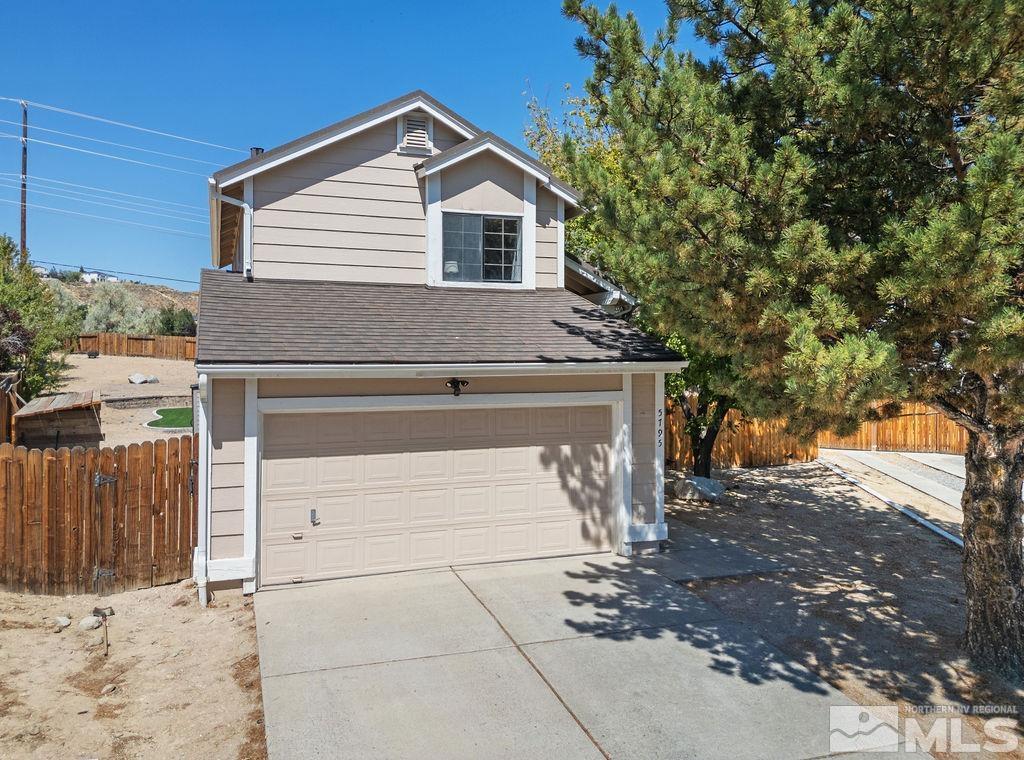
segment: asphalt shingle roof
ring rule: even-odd
[[[339,364],[378,364],[667,361],[680,360],[679,355],[623,320],[611,316],[587,300],[561,288],[524,291],[265,279],[246,282],[242,274],[216,270],[203,270],[201,278],[197,363]]]

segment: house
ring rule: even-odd
[[[101,282],[110,282],[114,283],[119,282],[119,278],[97,271],[83,271],[81,273],[81,282],[88,284],[95,284]]]
[[[564,221],[581,212],[579,195],[536,159],[471,122],[419,90],[216,172],[208,181],[213,269],[202,271],[197,354],[200,508],[194,572],[204,600],[207,583],[241,582],[245,589],[430,567],[611,551],[623,554],[655,549],[666,534],[663,510],[663,373],[681,369],[681,357],[612,314],[627,297],[598,273],[564,256]]]

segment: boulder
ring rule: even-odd
[[[132,373],[128,378],[129,383],[134,384],[143,384],[148,381],[148,377],[140,373]]]
[[[79,622],[78,627],[82,630],[92,630],[98,628],[102,623],[102,618],[95,615],[90,615],[85,617]]]
[[[146,378],[146,383],[151,384],[157,384],[159,383],[159,379],[156,375],[151,375]]]
[[[70,626],[73,621],[67,616],[57,616],[54,620],[55,627],[61,630]]]
[[[682,500],[717,502],[725,492],[725,487],[721,482],[716,480],[697,476],[689,476],[675,482],[674,489],[676,496]]]

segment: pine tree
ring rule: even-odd
[[[564,12],[584,26],[576,47],[595,64],[587,89],[595,123],[618,136],[617,162],[611,170],[567,144],[576,180],[598,207],[607,232],[603,253],[613,270],[630,271],[660,333],[680,335],[696,349],[728,356],[737,379],[731,392],[753,415],[786,417],[800,434],[827,428],[849,433],[867,414],[892,414],[901,400],[924,401],[967,429],[969,436],[964,512],[965,646],[978,663],[1024,676],[1024,145],[1024,26],[1016,0],[828,2],[777,0],[670,0],[667,24],[648,43],[634,17],[567,1]],[[715,51],[715,59],[702,62],[677,48],[679,24],[689,24]]]

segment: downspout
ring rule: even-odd
[[[243,272],[247,281],[251,282],[253,278],[253,210],[250,204],[244,201],[222,194],[212,184],[211,189],[211,198],[242,208],[244,217],[242,233],[243,243]]]
[[[199,448],[198,479],[197,540],[193,558],[193,573],[201,606],[206,607],[208,603],[207,583],[208,579],[209,512],[210,500],[210,430],[209,425],[210,397],[208,376],[204,373],[198,376],[199,394],[198,424]]]

